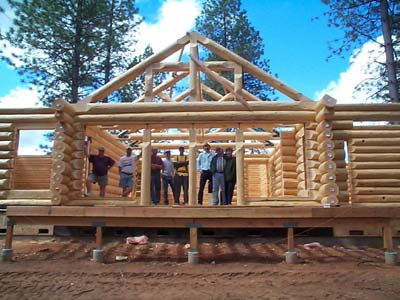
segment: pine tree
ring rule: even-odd
[[[41,94],[41,99],[45,105],[50,105],[55,98],[62,97],[73,103],[85,96],[98,87],[106,83],[118,73],[123,71],[132,63],[131,54],[127,54],[133,47],[136,40],[127,38],[127,34],[132,34],[141,20],[133,1],[128,0],[8,0],[15,13],[14,26],[5,34],[5,38],[13,46],[23,50],[22,54],[14,55],[23,64],[16,69],[23,77],[25,81],[36,86]],[[120,101],[117,96],[112,101]],[[3,57],[11,64],[11,60]]]
[[[329,9],[325,14],[328,18],[328,25],[334,27],[342,29],[344,33],[343,37],[330,42],[329,45],[332,55],[344,56],[343,54],[356,48],[367,42],[372,41],[377,43],[385,50],[386,63],[383,65],[376,62],[370,62],[368,67],[371,73],[378,74],[378,76],[360,84],[357,89],[365,89],[375,91],[371,98],[378,99],[383,99],[392,102],[399,102],[398,77],[398,71],[395,52],[395,47],[399,41],[398,37],[399,31],[399,0],[323,0],[324,4],[328,5]],[[383,34],[383,44],[378,42],[377,38]]]
[[[263,58],[264,52],[264,44],[259,32],[253,27],[248,19],[246,10],[242,9],[242,5],[240,0],[206,0],[203,4],[201,15],[196,20],[196,29],[197,31],[244,58],[266,71],[269,72],[269,61]],[[262,99],[267,100],[274,94],[274,89],[246,73],[244,77],[243,85],[245,89]],[[222,93],[223,89],[217,84],[208,79],[206,84],[218,91]],[[207,60],[222,60],[210,53],[204,58]],[[233,73],[223,72],[222,75],[233,81]]]

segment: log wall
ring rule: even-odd
[[[13,188],[16,189],[23,190],[50,189],[50,180],[51,172],[52,160],[51,156],[28,156],[17,156],[15,160],[15,168],[13,173],[14,175]]]
[[[14,167],[16,152],[16,134],[13,123],[0,123],[0,199],[4,199],[7,198],[9,190],[12,188],[13,172]]]

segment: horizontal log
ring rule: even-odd
[[[339,189],[339,193],[341,191],[347,191],[348,189],[348,183],[346,182],[340,182],[336,181],[336,183]]]
[[[334,150],[335,148],[335,143],[330,139],[326,139],[326,140],[321,142],[318,146],[317,151],[322,152],[326,151],[327,150]]]
[[[71,179],[79,179],[81,180],[83,176],[83,170],[81,169],[77,169],[79,170],[72,170],[71,177]]]
[[[321,199],[321,203],[322,205],[327,204],[332,205],[330,206],[335,206],[339,204],[339,202],[338,197],[333,195],[329,195],[329,196],[324,197]]]
[[[74,124],[74,120],[72,116],[69,114],[65,112],[56,112],[55,115],[54,115],[57,121],[62,122],[68,123],[72,125]]]
[[[73,159],[84,158],[85,156],[84,151],[73,151],[71,154],[71,159]]]
[[[1,115],[2,122],[6,122],[21,123],[21,124],[26,123],[44,123],[51,124],[56,122],[56,117],[55,119],[54,114],[7,114],[5,115]]]
[[[337,111],[336,110],[334,117],[335,120],[342,120],[365,121],[399,121],[400,119],[400,111],[384,112],[386,111],[368,111],[360,113],[361,112]]]
[[[296,154],[296,149],[297,148],[293,147],[282,146],[281,149],[281,155],[286,156],[295,156]]]
[[[0,179],[0,190],[7,190],[11,189],[11,180],[7,178],[3,178],[5,179]]]
[[[389,195],[400,195],[400,188],[396,187],[354,187],[351,192],[355,195],[380,195],[384,194]]]
[[[352,178],[363,179],[379,179],[377,178],[386,179],[399,179],[400,177],[400,170],[396,169],[363,169],[359,170],[352,170],[351,173]]]
[[[64,122],[56,122],[55,127],[55,133],[63,133],[72,137],[75,132],[75,130],[72,125]]]
[[[239,111],[246,111],[247,109],[241,104],[237,102],[217,102],[211,101],[209,102],[187,102],[177,103],[173,102],[167,103],[159,103],[155,102],[143,103],[109,103],[105,105],[101,103],[97,103],[89,104],[78,111],[77,112],[78,115],[87,114],[114,114],[137,113],[180,112],[196,112]],[[247,104],[251,111],[292,111],[290,112],[306,111],[313,112],[315,103],[305,102],[283,102],[261,101],[252,101]]]
[[[308,140],[316,141],[318,134],[315,130],[306,130],[305,133],[305,139]]]
[[[63,175],[60,173],[54,173],[52,179],[52,183],[50,184],[62,184],[66,185],[72,179],[68,176]]]
[[[351,198],[352,202],[359,203],[379,203],[400,202],[400,196],[398,195],[392,195],[385,194],[381,195],[352,195]]]
[[[67,185],[61,184],[54,184],[51,186],[51,190],[54,195],[54,193],[61,194],[68,194],[69,190],[69,187]]]
[[[78,191],[82,190],[83,184],[82,180],[80,179],[76,180],[71,180],[69,184],[69,187],[71,191],[74,190],[78,190]]]
[[[353,146],[400,146],[400,138],[393,138],[389,139],[385,138],[367,138],[363,139],[353,139],[349,141],[349,144]]]
[[[4,151],[5,149],[5,151],[10,150],[14,150],[15,148],[15,142],[13,141],[0,141],[0,150]]]
[[[332,172],[327,173],[323,174],[322,173],[320,181],[321,183],[322,184],[335,183],[336,179],[336,175]]]
[[[5,131],[4,132],[0,131],[0,140],[3,141],[11,141],[15,140],[15,132],[11,132]]]
[[[400,161],[400,153],[372,153],[374,154],[366,153],[354,153],[350,155],[350,161],[355,162],[396,162]]]
[[[388,179],[384,178],[386,179],[361,179],[353,180],[352,186],[356,187],[396,187],[400,188],[400,178],[396,179]]]
[[[71,155],[73,151],[73,150],[70,144],[69,144],[62,142],[55,141],[54,146],[54,151],[58,152],[62,152],[68,155]]]
[[[57,161],[53,163],[53,173],[55,174],[57,173],[63,175],[70,176],[71,172],[72,174],[72,169],[70,164],[61,161]]]
[[[8,197],[9,190],[0,190],[0,200],[7,199]],[[0,205],[1,204],[5,205],[3,204],[4,202],[4,201],[0,201]]]
[[[339,192],[339,190],[338,186],[334,183],[328,183],[326,184],[322,184],[319,189],[319,192],[322,197],[328,196],[332,195],[337,196]]]
[[[0,123],[0,132],[6,131],[10,131],[12,132],[14,131],[15,125],[12,123]],[[0,111],[3,111],[1,108]]]
[[[318,111],[325,107],[332,108],[333,108],[336,106],[337,100],[334,98],[326,94],[317,102],[316,108],[315,106],[316,111]]]
[[[10,169],[14,167],[14,160],[12,159],[0,159],[0,169]]]
[[[10,151],[12,150],[6,151],[8,150],[2,150],[4,151],[0,151],[0,159],[9,158],[13,158],[15,155],[15,151]]]
[[[102,114],[92,115],[80,115],[76,117],[76,120],[85,124],[105,124],[126,123],[130,124],[141,123],[162,123],[166,124],[171,123],[171,120],[177,120],[173,122],[190,124],[200,122],[210,122],[210,124],[216,124],[216,122],[230,122],[234,123],[249,122],[256,120],[260,122],[265,122],[278,121],[281,123],[304,122],[312,120],[314,117],[314,113],[305,111],[300,111],[295,114],[293,112],[283,111],[237,111],[228,113],[219,111],[207,112],[202,111],[200,112],[178,112],[140,113],[132,113],[134,114],[127,113],[111,115]]]
[[[398,131],[390,130],[386,130],[380,129],[382,130],[334,130],[333,132],[333,136],[337,139],[341,139],[345,140],[357,138],[357,139],[362,138],[399,138],[400,136],[400,130]]]
[[[317,150],[319,145],[320,144],[316,141],[310,140],[306,140],[305,143],[305,149],[310,150]]]
[[[83,168],[84,164],[84,160],[82,159],[74,159],[71,161],[71,165],[72,169],[77,170],[81,170]]]
[[[51,199],[51,204],[54,205],[62,205],[68,203],[69,199],[67,195],[61,194],[53,194],[52,198]]]
[[[71,104],[63,99],[57,99],[53,102],[52,107],[53,109],[59,112],[65,112],[72,116],[75,114],[79,106]]]
[[[338,121],[334,120],[332,121],[331,122],[333,131],[334,130],[350,130],[354,128],[353,123],[353,121]]]
[[[306,182],[304,181],[302,181],[298,183],[297,187],[299,190],[303,190],[307,188],[307,189],[314,190],[318,190],[320,188],[321,184],[316,182],[311,182],[306,185]]]
[[[338,104],[335,106],[335,110],[339,112],[340,111],[348,112],[352,111],[357,112],[365,112],[372,111],[370,112],[379,111],[387,111],[387,113],[391,113],[393,111],[400,111],[400,107],[399,104],[395,103],[364,103],[362,104]]]
[[[398,146],[381,146],[383,147],[375,146],[354,146],[350,147],[349,151],[353,153],[368,153],[372,154],[377,153],[400,153],[400,145]]]
[[[70,136],[62,132],[56,132],[54,136],[54,141],[66,143],[67,144],[71,144],[73,140],[74,139]]]
[[[349,165],[350,166],[352,170],[363,169],[400,169],[400,162],[350,162]]]
[[[323,121],[326,120],[331,120],[334,118],[335,112],[333,108],[323,107],[322,109],[318,111],[315,117],[315,121],[318,123]]]
[[[209,133],[197,134],[196,139],[199,141],[222,140],[220,141],[229,140],[235,140],[235,132],[217,132],[213,133]],[[189,140],[189,133],[181,132],[183,133],[157,133],[159,132],[150,134],[153,141],[160,140]],[[243,134],[245,139],[260,140],[276,140],[280,137],[273,137],[273,134],[270,132],[244,132]],[[143,141],[143,133],[131,133],[128,138],[121,138],[118,140],[132,140]]]
[[[70,157],[72,156],[59,151],[54,151],[53,153],[53,157],[55,160],[62,161],[68,163],[70,162],[72,158]]]
[[[333,141],[335,145],[335,149],[344,149],[344,142],[343,140],[339,140],[335,139],[335,138],[334,136],[334,141]]]
[[[315,130],[319,134],[326,131],[327,130],[331,130],[332,128],[332,121],[324,121],[326,120],[323,121],[319,123],[318,124]]]
[[[0,169],[0,179],[6,179],[10,178],[11,174],[11,170],[7,169]]]
[[[334,160],[335,156],[335,151],[329,150],[327,150],[323,152],[319,155],[318,160],[318,161],[322,163],[326,161],[333,160]]]
[[[75,151],[83,151],[84,149],[84,140],[73,140],[73,142],[71,144],[72,150]]]

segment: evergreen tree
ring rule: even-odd
[[[378,76],[362,83],[357,88],[376,91],[371,97],[377,99],[383,99],[392,102],[399,102],[398,77],[398,60],[395,51],[396,46],[399,42],[398,38],[400,25],[399,18],[399,0],[323,0],[324,4],[328,5],[329,11],[324,14],[328,17],[328,25],[342,29],[344,33],[343,37],[330,42],[329,47],[333,55],[343,56],[343,54],[370,41],[376,42],[384,49],[386,61],[385,66],[372,60],[369,64],[368,68],[372,74],[378,74]],[[383,34],[383,43],[379,43],[377,38]]]
[[[269,73],[269,61],[263,58],[264,52],[264,46],[263,41],[259,33],[251,24],[247,17],[247,13],[242,7],[241,0],[206,0],[203,4],[201,15],[196,20],[196,30],[200,33],[204,35],[237,54]],[[244,73],[243,85],[246,90],[264,100],[267,100],[275,93],[271,87],[246,73]],[[216,83],[207,78],[206,84],[221,93],[223,93],[222,87]],[[207,60],[220,60],[222,59],[209,52],[205,58]],[[223,72],[222,75],[232,81],[234,75],[230,72]]]
[[[15,12],[14,26],[5,34],[5,38],[15,47],[22,49],[24,53],[14,55],[23,64],[16,69],[24,78],[28,82],[36,86],[41,94],[41,99],[45,105],[50,105],[55,98],[62,97],[74,103],[98,87],[106,83],[117,73],[124,71],[132,62],[132,55],[126,54],[134,45],[135,40],[126,36],[133,33],[141,20],[137,14],[138,11],[132,0],[7,0]],[[120,101],[119,97],[114,97],[112,101]],[[11,60],[3,57],[11,64]]]

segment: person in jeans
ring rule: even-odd
[[[211,147],[207,142],[203,147],[203,152],[198,156],[197,161],[197,169],[200,173],[200,182],[198,194],[198,204],[202,205],[203,201],[203,196],[204,188],[208,180],[208,193],[212,193],[212,174],[210,170],[210,167],[211,161],[214,155],[215,154],[211,152]]]
[[[170,186],[172,191],[173,195],[175,195],[174,182],[174,164],[171,158],[171,152],[172,151],[168,150],[164,152],[166,156],[162,161],[163,162],[162,175],[163,194],[164,198],[164,204],[167,205],[169,204],[168,195],[168,186]]]
[[[226,164],[223,151],[221,147],[217,146],[215,150],[216,154],[212,159],[210,166],[210,169],[213,175],[213,205],[217,205],[221,204],[222,205],[226,203],[225,190],[225,174],[224,176],[225,168],[225,164]],[[222,199],[219,199],[218,193],[221,192]]]
[[[152,149],[151,162],[151,199],[153,204],[157,205],[160,203],[161,181],[161,176],[160,171],[162,170],[163,164],[162,159],[157,155],[158,151],[157,149]]]
[[[113,159],[105,155],[105,149],[102,145],[98,149],[98,155],[89,155],[89,161],[92,165],[92,172],[88,176],[86,182],[86,187],[87,191],[85,194],[86,197],[91,197],[92,195],[91,188],[92,190],[92,184],[98,182],[100,189],[99,197],[105,197],[105,193],[108,182],[108,170],[116,163]],[[85,147],[85,154],[89,153],[87,147]]]
[[[236,159],[233,155],[233,149],[229,147],[225,151],[225,166],[224,170],[225,188],[225,199],[226,201],[222,204],[227,205],[231,205],[235,186],[236,182]]]
[[[188,165],[189,163],[188,158],[184,153],[184,146],[180,146],[179,149],[179,155],[175,156],[174,160],[175,172],[175,192],[174,203],[177,205],[181,204],[180,203],[180,198],[181,190],[183,187],[184,200],[183,204],[188,204],[188,178],[189,174],[188,171]]]
[[[132,154],[132,148],[128,147],[126,150],[126,155],[122,156],[119,161],[119,168],[120,180],[119,185],[122,189],[122,197],[128,197],[131,192],[132,192],[133,188],[134,181],[134,177],[136,170],[136,166],[137,156],[134,154]]]

